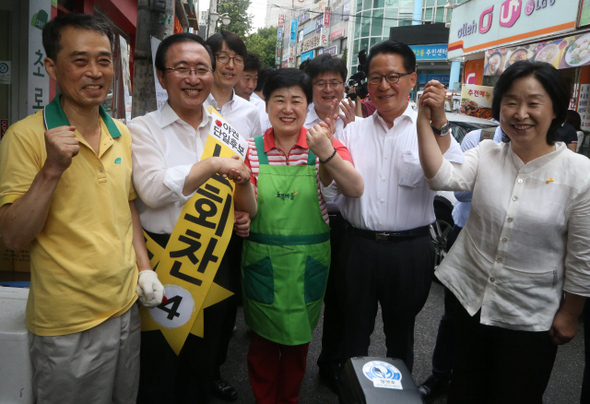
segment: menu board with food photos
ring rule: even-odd
[[[504,70],[517,61],[522,60],[529,60],[549,63],[558,69],[577,67],[586,65],[590,65],[590,33],[586,33],[558,39],[520,46],[513,48],[500,48],[487,50],[485,54],[484,73],[485,76],[500,76]]]
[[[469,85],[463,85],[462,90],[460,112],[467,115],[487,119],[492,119],[492,113],[491,109],[493,97],[493,87],[489,86]]]
[[[581,127],[583,131],[590,131],[590,111],[589,107],[590,95],[590,84],[580,84],[580,90],[577,111],[580,115],[581,119]]]

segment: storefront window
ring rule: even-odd
[[[386,0],[386,7],[398,7],[399,5],[399,0]]]
[[[371,37],[369,49],[376,44],[380,42],[385,39],[382,37],[373,37],[372,39]]]
[[[357,38],[361,37],[360,36],[361,22],[361,17],[360,19],[361,13],[357,13],[355,20],[355,33],[354,37]]]
[[[432,21],[432,8],[427,8],[424,10],[424,14],[423,19],[425,21]]]
[[[445,22],[444,19],[444,8],[440,7],[436,9],[436,15],[435,22]]]
[[[371,15],[371,11],[364,11],[362,14],[362,23],[361,36],[369,36],[370,32]]]
[[[361,39],[360,45],[359,47],[359,51],[364,49],[365,50],[366,50],[368,54],[369,48],[369,39],[367,38],[363,38],[365,39]]]
[[[398,9],[396,8],[391,9],[387,8],[385,10],[384,31],[388,36],[389,32],[390,27],[397,27],[398,25],[397,16],[398,18]]]
[[[131,90],[129,66],[129,56],[130,50],[128,34],[115,24],[99,10],[95,10],[97,14],[104,18],[109,24],[114,33],[114,43],[112,43],[114,76],[110,91],[103,103],[104,107],[111,116],[125,122],[128,116],[130,119],[131,107]]]
[[[373,10],[373,15],[371,33],[372,36],[381,36],[383,33],[383,9]]]

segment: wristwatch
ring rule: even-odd
[[[450,124],[448,121],[439,129],[440,128],[436,128],[431,124],[432,131],[436,134],[440,136],[446,136],[450,131]]]

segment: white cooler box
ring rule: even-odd
[[[25,324],[25,310],[29,289],[23,288],[4,287],[0,286],[0,403],[5,404],[30,404],[34,403],[31,382],[33,371],[28,348],[28,334]]]

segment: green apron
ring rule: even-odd
[[[307,166],[270,166],[264,150],[263,136],[258,136],[255,140],[260,166],[258,180],[258,212],[251,222],[250,235],[244,242],[242,257],[242,282],[246,323],[256,333],[267,339],[283,345],[299,345],[312,341],[312,332],[318,322],[327,280],[330,258],[329,227],[323,218],[319,204],[315,163],[316,157],[310,149]]]

